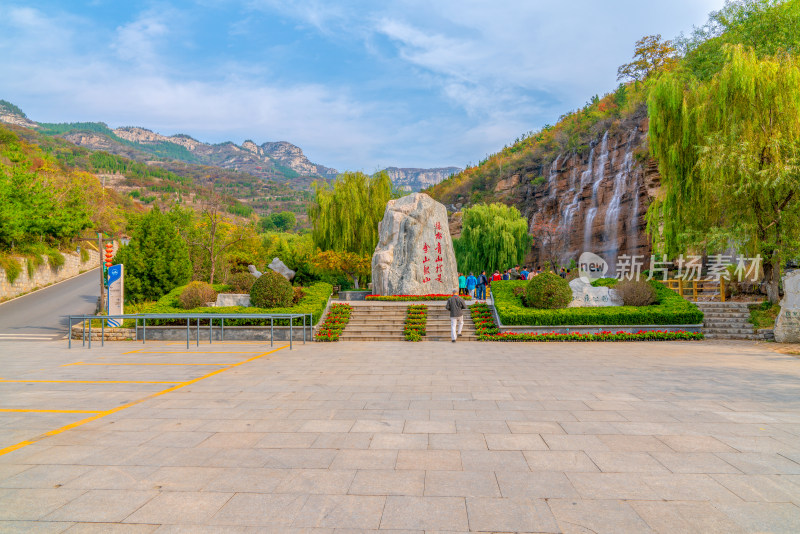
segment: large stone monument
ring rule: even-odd
[[[775,342],[788,343],[800,343],[800,270],[794,270],[783,277],[784,296],[781,302],[781,310],[777,318],[774,332]]]
[[[445,206],[423,193],[415,193],[396,200],[389,201],[383,218],[379,226],[379,240],[372,259],[372,293],[379,295],[401,295],[448,294],[458,287],[457,266],[448,224],[447,212]]]

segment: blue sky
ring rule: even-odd
[[[166,135],[185,133],[205,142],[288,141],[301,146],[311,161],[339,169],[372,171],[389,166],[409,167],[464,166],[502,148],[521,134],[557,120],[565,112],[583,105],[593,95],[614,90],[617,66],[630,60],[636,39],[658,32],[668,39],[704,23],[709,11],[721,8],[724,0],[574,0],[570,1],[512,0],[398,0],[394,1],[182,0],[122,2],[118,0],[0,1],[0,98],[18,104],[32,119],[44,122],[103,121],[114,127],[132,125],[145,127]]]

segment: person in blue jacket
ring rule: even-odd
[[[469,296],[474,299],[475,297],[475,289],[477,285],[477,280],[472,271],[466,279],[466,286]]]

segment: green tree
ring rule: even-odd
[[[684,64],[693,74],[703,80],[707,80],[721,70],[726,61],[725,45],[740,44],[753,48],[758,57],[772,56],[783,51],[796,54],[800,49],[800,0],[728,0],[723,8],[710,14],[708,23],[696,29],[690,37],[679,40],[679,45],[685,52]]]
[[[637,41],[634,49],[634,60],[618,68],[617,80],[632,80],[641,81],[648,77],[651,73],[674,66],[677,62],[677,52],[671,40],[662,41],[661,34],[644,37]]]
[[[658,160],[662,181],[662,197],[650,205],[648,226],[656,244],[669,256],[683,251],[688,246],[700,246],[720,250],[731,241],[762,255],[769,300],[777,302],[782,260],[797,251],[794,245],[800,222],[800,68],[795,57],[785,54],[759,59],[753,50],[738,45],[727,48],[728,60],[720,72],[707,82],[679,74],[664,75],[653,87],[648,101],[650,120],[649,126],[651,154]]]
[[[489,204],[479,204],[464,210],[462,218],[462,232],[461,237],[453,241],[459,270],[463,272],[479,272],[483,270],[492,271],[512,267],[523,262],[526,255],[530,249],[531,237],[528,233],[527,221],[516,208],[497,203]]]
[[[289,211],[283,211],[279,213],[273,213],[270,217],[275,229],[282,232],[290,231],[294,229],[297,223],[297,220],[295,214]]]
[[[125,265],[125,291],[127,301],[138,302],[145,300],[156,300],[179,285],[187,283],[191,278],[192,268],[185,240],[179,234],[171,217],[161,212],[157,206],[134,223],[130,245],[121,247],[114,260]]]
[[[309,218],[313,227],[312,235],[315,245],[324,251],[350,252],[362,255],[372,254],[378,242],[378,226],[384,214],[387,203],[391,198],[392,187],[390,178],[384,170],[370,177],[360,172],[347,172],[339,175],[331,186],[317,182],[314,184],[315,198],[308,208]]]

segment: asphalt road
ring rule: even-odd
[[[98,268],[78,276],[7,302],[0,304],[0,341],[41,341],[65,338],[67,331],[67,315],[90,314],[95,312],[97,299],[99,295],[99,275]]]

